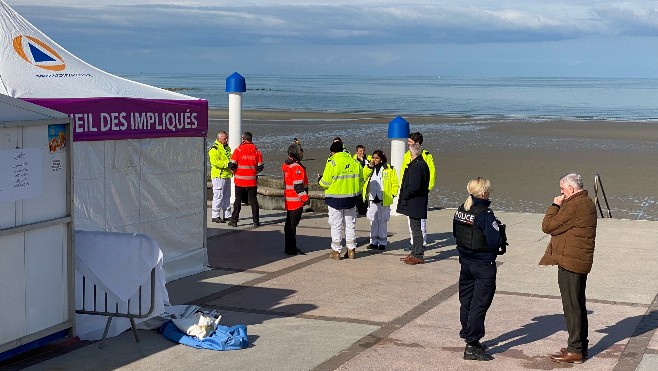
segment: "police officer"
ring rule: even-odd
[[[330,147],[330,155],[322,175],[318,177],[319,184],[325,191],[325,203],[327,204],[329,217],[328,221],[331,227],[331,259],[340,260],[342,233],[342,228],[344,225],[347,251],[347,257],[354,260],[356,245],[355,227],[356,219],[356,201],[361,195],[362,178],[361,173],[361,167],[344,148],[342,142],[334,141]]]
[[[459,281],[460,318],[461,326],[460,337],[464,339],[466,343],[463,357],[467,360],[489,361],[494,358],[485,351],[486,347],[479,341],[485,334],[485,319],[486,313],[492,302],[496,287],[496,256],[505,253],[506,239],[504,225],[499,222],[490,208],[490,202],[491,185],[490,180],[479,177],[468,181],[467,188],[469,195],[464,204],[459,207],[453,218],[453,236],[455,237],[461,266]]]

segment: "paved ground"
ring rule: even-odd
[[[283,254],[283,211],[263,211],[261,228],[252,228],[248,208],[243,208],[243,218],[236,229],[215,222],[208,225],[209,262],[212,270],[171,282],[167,285],[172,304],[192,303],[220,311],[223,325],[246,324],[252,345],[245,350],[221,352],[195,349],[170,342],[154,331],[140,331],[141,343],[136,343],[130,331],[108,340],[102,350],[95,344],[81,344],[58,350],[57,357],[47,354],[6,368],[36,370],[178,370],[182,369],[211,370],[233,369],[250,370],[541,370],[572,368],[582,370],[658,370],[658,278],[658,222],[600,219],[594,267],[588,279],[588,305],[590,325],[590,359],[580,366],[552,363],[547,356],[566,345],[566,333],[557,284],[557,268],[536,265],[549,240],[540,230],[542,214],[496,213],[508,225],[509,243],[508,253],[499,259],[498,290],[487,318],[487,336],[483,339],[496,359],[489,362],[466,361],[462,359],[463,343],[459,336],[457,282],[459,265],[451,233],[452,210],[432,210],[429,216],[430,245],[425,265],[409,266],[399,261],[409,241],[405,217],[392,217],[389,230],[391,244],[385,252],[366,251],[369,224],[365,218],[359,218],[357,224],[358,247],[356,260],[328,260],[329,230],[325,214],[305,214],[298,229],[298,244],[308,255],[289,257]]]

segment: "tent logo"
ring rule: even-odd
[[[13,46],[17,54],[23,59],[29,63],[43,69],[54,71],[60,71],[65,69],[66,65],[58,53],[48,45],[35,37],[19,35],[13,39]]]

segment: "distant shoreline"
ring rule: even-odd
[[[465,186],[470,177],[481,176],[491,178],[494,187],[493,210],[543,213],[553,197],[559,194],[557,179],[566,172],[575,171],[583,175],[586,188],[594,198],[593,175],[600,174],[615,218],[658,220],[658,198],[653,190],[658,182],[655,160],[658,156],[658,123],[638,121],[576,120],[554,120],[532,121],[508,118],[492,118],[450,117],[439,115],[402,115],[410,124],[410,131],[420,131],[425,137],[424,147],[433,154],[437,169],[437,185],[430,195],[430,207],[456,208],[465,199]],[[265,175],[281,177],[280,164],[285,160],[287,147],[295,136],[301,140],[305,150],[305,162],[311,179],[322,171],[331,141],[335,136],[341,136],[348,150],[352,152],[357,144],[364,144],[368,153],[375,149],[390,151],[390,141],[387,137],[388,123],[395,117],[387,114],[244,110],[242,131],[252,131],[255,144],[262,150],[266,165]],[[217,130],[228,130],[228,111],[212,109],[209,113],[209,139],[214,137]]]

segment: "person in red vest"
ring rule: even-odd
[[[285,254],[290,255],[306,254],[306,253],[297,247],[296,238],[296,228],[302,218],[303,206],[309,204],[308,189],[308,179],[306,169],[301,163],[303,156],[303,150],[300,144],[291,144],[288,150],[288,159],[283,163],[282,168],[285,188],[284,195],[284,200],[286,211],[286,219],[284,227],[285,243]]]
[[[231,219],[228,223],[229,226],[236,227],[241,209],[242,199],[247,198],[252,210],[253,225],[256,227],[260,226],[259,217],[259,207],[257,199],[257,174],[263,170],[264,166],[261,151],[252,143],[253,135],[249,132],[242,133],[242,142],[234,151],[230,159],[229,168],[234,173],[235,197]]]

